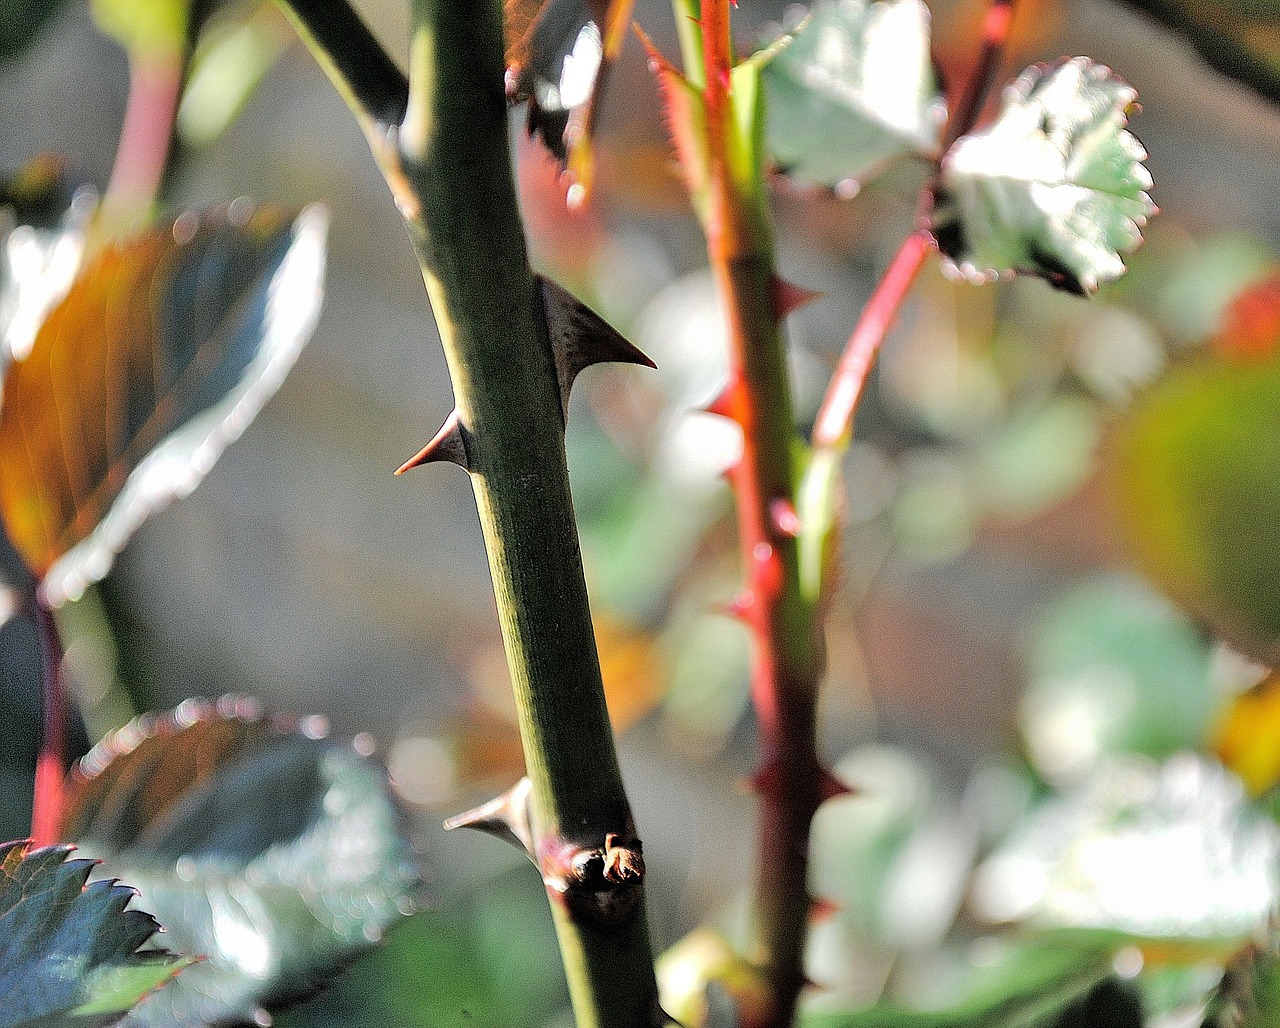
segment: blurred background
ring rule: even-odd
[[[1262,674],[1194,624],[1135,571],[1118,541],[1108,470],[1115,424],[1161,373],[1220,336],[1229,302],[1272,272],[1280,236],[1280,110],[1205,66],[1180,39],[1126,8],[1103,2],[1030,0],[1019,6],[1005,77],[1038,60],[1086,53],[1136,85],[1143,105],[1130,127],[1148,148],[1160,214],[1125,278],[1086,302],[1026,279],[973,288],[926,268],[882,354],[848,460],[844,574],[828,628],[830,667],[823,700],[823,750],[863,796],[824,808],[815,829],[816,887],[842,908],[814,937],[811,975],[830,987],[815,1005],[917,997],[946,986],[938,949],[957,925],[1012,921],[1056,903],[1042,837],[1120,809],[1133,789],[1207,796],[1218,817],[1235,817],[1240,787],[1208,763],[1160,764],[1175,753],[1211,747],[1230,697]],[[539,884],[519,854],[485,837],[443,837],[440,820],[508,787],[522,768],[481,534],[465,474],[435,465],[394,480],[390,472],[433,434],[452,405],[445,364],[408,239],[353,119],[274,6],[236,3],[218,13],[219,47],[180,110],[181,149],[165,202],[175,210],[245,196],[296,205],[322,201],[333,213],[326,303],[318,330],[278,395],[194,493],[143,527],[102,586],[66,611],[68,658],[91,740],[141,710],[169,708],[187,696],[252,693],[278,708],[325,715],[338,735],[369,733],[414,819],[426,870],[426,909],[334,993],[288,1016],[288,1024],[460,1024],[567,1025],[565,990]],[[633,38],[605,102],[595,202],[569,214],[554,163],[512,120],[522,198],[536,267],[588,300],[660,366],[593,369],[575,392],[567,447],[611,708],[650,870],[651,917],[660,950],[707,922],[738,933],[753,844],[753,801],[739,786],[754,764],[745,630],[713,612],[738,582],[731,496],[719,475],[735,444],[724,423],[696,412],[724,380],[724,343],[700,234],[672,166],[651,78]],[[912,220],[923,171],[904,166],[852,196],[776,182],[779,270],[822,296],[790,320],[798,414],[806,424],[861,307]],[[129,86],[125,57],[78,0],[70,0],[26,51],[0,64],[0,170],[11,171],[45,150],[63,155],[74,180],[106,185]],[[944,76],[961,76],[974,58],[981,4],[934,3],[935,54]],[[406,4],[366,0],[356,6],[399,60],[409,33]],[[640,0],[634,16],[667,54],[677,53],[669,4]],[[735,14],[744,49],[785,13],[781,4],[746,2]],[[1094,806],[1037,828],[1028,813],[1091,791]],[[1212,972],[1189,973],[1162,1001],[1171,1018]],[[1277,844],[1265,831],[1256,840],[1259,873],[1269,882]],[[1257,921],[1270,885],[1234,913]],[[1162,906],[1129,911],[1145,930]],[[1123,916],[1094,896],[1107,925]]]

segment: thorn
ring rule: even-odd
[[[465,439],[456,407],[450,414],[437,434],[416,454],[397,468],[394,473],[397,477],[410,469],[432,462],[447,461],[457,464],[467,470],[471,470]]]
[[[845,796],[856,795],[856,790],[834,775],[831,771],[823,768],[819,784],[819,796],[823,802]]]
[[[749,790],[759,795],[776,795],[780,787],[780,771],[775,761],[771,761],[747,779],[747,785]]]
[[[772,289],[774,305],[777,319],[781,320],[801,307],[815,300],[824,295],[821,291],[807,289],[789,282],[775,275],[772,280]]]
[[[802,526],[794,505],[786,498],[779,497],[772,500],[769,505],[769,511],[771,520],[775,529],[781,534],[788,537],[795,538],[800,534]]]
[[[754,592],[748,588],[743,588],[730,602],[712,605],[713,610],[724,615],[744,622],[748,620],[752,609],[755,605],[756,599]]]
[[[491,834],[508,842],[524,852],[536,863],[532,829],[530,804],[532,784],[528,777],[522,777],[513,787],[497,797],[473,809],[447,819],[444,823],[445,830],[450,831],[459,828],[469,828]]]
[[[732,82],[730,69],[726,68],[720,68],[718,76],[719,84],[726,94],[730,91]]]
[[[578,374],[587,367],[604,362],[622,362],[657,368],[652,360],[618,332],[602,318],[570,293],[547,278],[538,275],[538,279],[562,400],[562,412],[567,413],[569,397],[572,385]]]
[[[704,413],[715,415],[734,421],[738,420],[735,415],[735,401],[737,394],[736,382],[730,381],[715,397],[701,408]]]
[[[820,924],[827,921],[844,907],[827,897],[810,897],[809,917],[811,924]]]

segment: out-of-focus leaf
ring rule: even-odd
[[[848,180],[861,180],[892,159],[912,154],[929,155],[936,151],[945,110],[929,57],[929,12],[920,0],[826,0],[816,5],[788,43],[762,69],[767,98],[767,146],[774,159],[783,170],[805,180],[829,186]]]
[[[1250,946],[1228,964],[1219,987],[1210,1002],[1203,1023],[1203,1028],[1271,1028],[1280,1022],[1280,947],[1274,934],[1269,947]]]
[[[189,973],[149,998],[123,1021],[126,1026],[201,1026],[252,1020],[258,1011],[306,994],[378,939],[407,910],[415,876],[412,855],[382,767],[345,746],[325,741],[309,719],[293,729],[262,715],[247,701],[224,700],[216,704],[189,700],[170,715],[139,719],[106,739],[79,763],[70,778],[65,833],[90,853],[105,858],[140,889],[167,929],[166,943],[178,952],[205,957]]]
[[[325,212],[309,207],[291,224],[283,213],[236,203],[226,213],[199,219],[185,214],[168,229],[152,231],[100,254],[43,323],[29,356],[9,371],[0,413],[0,510],[11,540],[41,584],[45,601],[56,606],[106,574],[113,558],[144,519],[176,497],[191,491],[277,388],[313,329],[319,310],[324,259]]]
[[[1015,271],[1038,275],[1058,287],[1083,296],[1124,274],[1122,256],[1141,242],[1141,228],[1156,210],[1147,193],[1152,179],[1142,163],[1146,152],[1124,126],[1137,93],[1105,68],[1083,57],[1030,68],[1006,92],[998,118],[990,127],[961,138],[944,157],[932,227],[940,247],[958,273],[977,282]]]
[[[63,846],[29,850],[26,842],[0,843],[0,1023],[0,1028],[88,1028],[115,1023],[128,1009],[187,964],[163,951],[143,948],[160,927],[155,918],[139,909],[126,909],[137,892],[110,879],[86,883],[95,861],[67,858],[73,847]]]
[[[767,1014],[769,993],[760,969],[735,950],[724,936],[710,928],[698,928],[662,954],[656,965],[662,1009],[686,1028],[704,1028],[709,1022],[708,986],[714,983],[730,997],[739,1018],[753,1024]]]
[[[1205,741],[1218,701],[1210,679],[1210,649],[1193,623],[1163,598],[1136,580],[1112,576],[1084,583],[1052,602],[1035,628],[1028,657],[1029,684],[1022,700],[1021,720],[1031,759],[1044,778],[1060,786],[1080,781],[1102,761],[1123,752],[1163,759],[1182,749],[1199,748]]]
[[[1126,415],[1109,451],[1109,472],[1121,536],[1145,572],[1190,612],[1244,652],[1272,665],[1280,665],[1280,402],[1280,358],[1239,364],[1206,360],[1178,368],[1157,383]]]
[[[188,0],[92,0],[92,8],[95,19],[103,32],[115,39],[130,53],[145,56],[158,54],[165,55],[180,53],[186,44]]]
[[[576,181],[569,197],[571,204],[583,203],[591,188],[594,169],[592,143],[608,73],[625,40],[634,0],[507,0],[504,4],[508,95],[513,103],[529,101],[528,132],[539,136]]]
[[[0,4],[0,61],[21,52],[29,45],[46,21],[62,7],[66,0],[5,0],[5,4]]]
[[[0,385],[11,361],[25,358],[48,311],[63,298],[74,279],[83,252],[84,228],[96,202],[90,192],[70,193],[60,158],[45,154],[34,159],[0,185]]]
[[[1250,805],[1242,783],[1218,764],[1191,754],[1180,754],[1159,767],[1132,759],[1103,764],[1086,785],[1042,806],[1016,834],[979,869],[972,896],[977,914],[992,921],[1031,920],[1038,924],[1111,933],[1119,942],[1160,943],[1175,939],[1189,956],[1222,958],[1265,927],[1280,893],[1280,828]]]
[[[965,984],[962,993],[947,1003],[923,1010],[888,1003],[857,1012],[813,1014],[800,1018],[801,1028],[1042,1028],[1055,1024],[1055,1018],[1097,986],[1110,970],[1113,948],[1097,940],[1057,938],[984,943],[961,977]]]
[[[278,7],[272,4],[255,4],[219,12],[201,30],[177,114],[177,130],[184,142],[193,146],[206,146],[221,135],[240,113],[269,70],[294,37]]]
[[[1275,103],[1280,103],[1280,10],[1272,0],[1215,0],[1211,3],[1199,3],[1192,0],[1125,0],[1129,5],[1151,16],[1183,35],[1205,62],[1219,72],[1244,83]]]
[[[1217,728],[1214,749],[1225,764],[1238,774],[1255,795],[1260,795],[1280,782],[1280,672],[1273,672],[1255,687],[1235,698],[1230,704]]]

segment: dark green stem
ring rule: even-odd
[[[311,44],[326,51],[325,67],[357,110],[416,247],[453,380],[461,439],[482,522],[533,792],[533,855],[547,886],[579,1028],[653,1028],[666,1022],[660,1013],[640,880],[639,846],[623,786],[605,702],[566,470],[562,400],[543,302],[528,262],[511,172],[499,2],[416,0],[405,116],[398,126],[385,124],[375,99],[387,92],[360,69],[370,42],[357,32],[357,54],[346,52],[347,39],[328,35],[317,2],[295,0],[295,13],[307,28]]]

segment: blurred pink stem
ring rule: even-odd
[[[146,219],[160,189],[168,159],[182,83],[183,63],[181,51],[170,54],[135,56],[130,61],[130,89],[115,162],[104,200],[104,208],[110,212],[113,221],[132,223]]]
[[[59,842],[63,812],[63,790],[66,767],[66,702],[62,671],[62,648],[53,614],[39,599],[35,603],[42,655],[41,742],[36,768],[32,816],[32,838],[35,846],[47,846]]]

